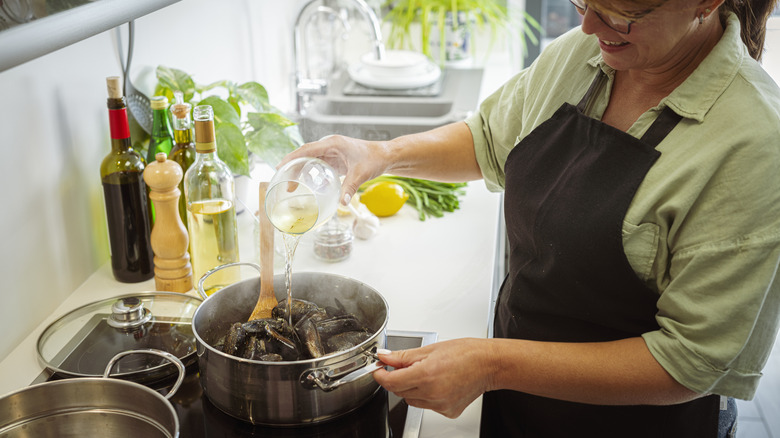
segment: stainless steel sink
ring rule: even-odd
[[[346,74],[332,81],[327,94],[313,97],[304,114],[296,117],[304,141],[312,141],[331,134],[340,134],[370,140],[386,140],[399,136],[423,131],[464,119],[477,108],[482,78],[483,69],[445,69],[440,83],[436,84],[435,93],[422,93],[418,90],[389,91],[365,89],[365,93],[355,93],[355,85]]]
[[[434,118],[446,116],[453,108],[453,102],[400,101],[396,102],[379,102],[370,100],[364,101],[323,99],[316,102],[316,112],[323,115],[342,116],[387,117],[421,117]]]

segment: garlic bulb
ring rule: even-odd
[[[363,240],[371,239],[379,230],[380,223],[379,218],[370,212],[364,204],[359,204],[358,208],[356,208],[352,205],[348,204],[349,208],[356,217],[353,227],[353,234],[357,237]]]

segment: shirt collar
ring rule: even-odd
[[[684,117],[694,119],[701,122],[719,97],[733,80],[749,54],[740,37],[740,23],[735,14],[730,12],[727,17],[726,27],[720,40],[707,56],[688,78],[669,95],[660,102],[658,109],[668,106]],[[589,65],[601,69],[611,77],[615,70],[605,64],[600,53],[588,60]]]

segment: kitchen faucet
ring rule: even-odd
[[[310,71],[306,53],[304,53],[305,43],[303,34],[313,18],[320,14],[325,14],[330,17],[339,19],[347,32],[350,28],[348,21],[333,8],[322,4],[323,0],[311,0],[301,9],[295,21],[293,38],[294,83],[296,112],[300,115],[304,114],[308,103],[313,95],[324,95],[327,91],[328,82],[327,78],[314,78]],[[382,59],[384,55],[384,45],[382,37],[380,22],[373,9],[363,0],[345,0],[355,5],[370,25],[373,42],[373,49],[377,59]]]

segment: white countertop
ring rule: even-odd
[[[437,332],[439,341],[463,337],[487,337],[491,293],[497,286],[494,274],[497,265],[498,235],[500,216],[500,195],[488,192],[481,181],[470,183],[457,211],[442,218],[430,218],[425,221],[418,220],[416,211],[406,204],[396,216],[383,218],[379,233],[369,240],[355,240],[351,256],[342,262],[330,263],[316,260],[310,243],[304,237],[296,253],[293,271],[316,271],[340,274],[363,281],[378,290],[388,302],[390,313],[388,329]],[[5,394],[30,384],[44,369],[38,361],[35,347],[38,337],[51,322],[71,310],[92,302],[128,293],[154,290],[154,280],[133,284],[118,283],[112,278],[110,264],[106,263],[69,296],[52,314],[25,338],[0,364],[0,394]],[[478,437],[481,400],[477,400],[457,419],[451,420],[431,411],[424,411],[421,437]],[[256,247],[253,218],[245,212],[239,215],[241,261],[253,261]],[[277,262],[276,272],[280,274],[283,270]],[[249,205],[250,211],[258,204]]]

